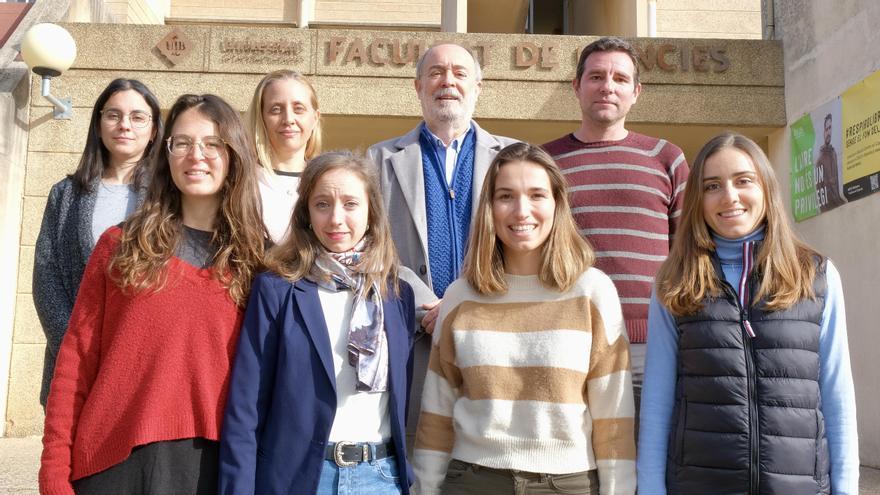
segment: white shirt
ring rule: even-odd
[[[285,240],[289,232],[294,207],[298,196],[297,190],[301,177],[276,174],[271,173],[261,166],[258,171],[258,179],[262,208],[263,221],[272,240],[277,244]]]
[[[461,134],[451,141],[448,146],[438,137],[431,132],[426,125],[426,130],[433,140],[437,150],[445,150],[445,161],[444,166],[447,185],[451,187],[458,158],[460,154],[464,138],[470,130],[470,126]]]
[[[353,293],[347,290],[334,292],[319,287],[318,292],[331,344],[336,383],[337,406],[336,413],[329,437],[330,442],[346,441],[378,443],[385,443],[391,438],[389,400],[389,392],[373,393],[356,391],[357,376],[355,368],[348,363],[348,354],[347,349],[349,324],[354,297]]]

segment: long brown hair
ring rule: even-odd
[[[538,276],[544,285],[564,292],[571,288],[577,280],[594,263],[594,251],[580,234],[570,210],[566,180],[550,155],[540,147],[525,143],[515,143],[504,148],[496,156],[489,168],[482,188],[463,266],[462,275],[477,292],[486,295],[506,293],[507,286],[504,276],[504,261],[502,245],[496,234],[493,217],[492,206],[497,178],[501,168],[510,163],[525,162],[541,166],[548,175],[555,204],[553,224],[548,238],[541,247],[542,262]]]
[[[390,226],[382,201],[377,174],[374,166],[367,159],[348,152],[329,152],[320,155],[310,161],[303,172],[298,189],[299,196],[294,208],[290,233],[287,240],[268,251],[266,264],[268,269],[291,281],[299,280],[308,274],[318,255],[324,248],[312,230],[309,209],[309,202],[313,191],[321,177],[332,170],[343,170],[358,177],[364,185],[368,203],[368,227],[369,245],[356,269],[366,276],[365,289],[377,284],[383,297],[387,295],[387,288],[390,282],[394,292],[398,292],[398,270],[399,262],[390,231]]]
[[[134,91],[142,97],[150,109],[152,124],[150,130],[153,134],[136,165],[132,183],[137,187],[144,186],[147,179],[147,166],[161,153],[162,145],[157,138],[163,134],[163,124],[159,102],[150,89],[139,80],[119,78],[110,82],[97,98],[92,111],[86,143],[76,170],[70,177],[79,192],[91,192],[91,188],[97,179],[101,177],[105,169],[110,166],[111,159],[109,150],[104,146],[101,136],[101,113],[110,98],[117,93],[123,91]]]
[[[257,199],[256,163],[238,113],[217,95],[182,95],[173,105],[169,113],[163,143],[171,136],[176,120],[186,111],[192,109],[216,124],[221,139],[225,142],[229,158],[229,170],[220,193],[221,199],[215,222],[212,244],[218,248],[213,257],[211,272],[227,289],[232,300],[241,305],[245,304],[255,274],[262,266],[267,235],[263,224]],[[153,175],[143,206],[132,215],[124,225],[120,246],[110,264],[110,272],[122,289],[145,290],[161,290],[167,280],[167,265],[177,249],[183,231],[181,194],[171,178],[168,151],[158,154],[152,170]]]
[[[656,277],[657,294],[661,302],[675,315],[691,314],[701,309],[703,299],[720,295],[721,282],[712,262],[712,255],[716,247],[703,213],[703,180],[706,160],[722,149],[733,148],[747,154],[754,166],[764,194],[765,228],[764,239],[758,251],[755,269],[762,278],[753,305],[762,304],[769,310],[787,309],[801,299],[815,297],[811,286],[816,274],[816,252],[797,238],[788,221],[778,183],[768,158],[755,142],[740,134],[725,131],[705,144],[698,154],[685,188],[681,220],[668,258],[662,265]]]
[[[293,80],[303,85],[310,91],[310,102],[314,111],[319,111],[317,94],[313,86],[306,77],[297,71],[289,70],[276,70],[265,75],[256,87],[248,110],[245,119],[249,136],[252,140],[252,144],[259,162],[266,170],[273,174],[272,161],[273,153],[262,114],[263,106],[263,95],[268,86],[276,81]],[[322,128],[320,116],[318,117],[311,135],[307,141],[304,157],[307,162],[321,152],[322,138]]]

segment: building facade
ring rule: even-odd
[[[78,43],[78,57],[71,70],[53,81],[53,93],[74,100],[73,120],[52,120],[50,103],[40,97],[39,81],[13,62],[14,50],[5,47],[0,55],[5,83],[0,118],[5,128],[0,175],[0,272],[8,274],[0,282],[0,434],[15,436],[41,433],[43,417],[38,401],[44,342],[30,294],[34,247],[49,187],[75,168],[84,143],[91,105],[99,91],[115,76],[144,80],[167,108],[179,94],[215,92],[244,112],[254,87],[264,72],[284,67],[302,71],[315,83],[324,122],[325,149],[360,149],[411,129],[420,119],[420,108],[413,87],[414,63],[420,51],[440,40],[454,40],[474,49],[484,68],[484,88],[474,117],[491,132],[540,143],[576,129],[581,114],[570,85],[579,49],[600,35],[614,34],[630,38],[640,51],[643,92],[627,121],[630,129],[668,139],[682,147],[691,161],[702,144],[722,129],[734,129],[755,139],[769,152],[784,185],[788,176],[788,125],[814,104],[877,69],[866,44],[856,49],[856,34],[843,34],[861,16],[880,21],[880,12],[868,0],[843,2],[846,8],[826,8],[815,0],[807,13],[792,10],[805,2],[744,0],[504,0],[349,0],[258,0],[244,4],[227,0],[178,0],[66,1],[44,0],[33,7],[20,28],[41,21],[62,21]],[[871,331],[870,285],[880,270],[880,264],[868,249],[878,238],[867,226],[877,223],[879,194],[797,225],[807,240],[834,258],[843,275],[850,312],[850,338],[857,391],[864,464],[880,466],[880,399],[869,391],[880,375],[869,354],[880,341]],[[843,216],[863,226],[864,239],[854,243],[835,235]],[[870,37],[867,23],[858,36]],[[834,56],[846,48],[851,57]]]
[[[880,4],[870,0],[847,0],[839,2],[777,0],[772,3],[772,36],[784,44],[786,126],[768,135],[769,156],[774,166],[786,197],[790,195],[791,157],[791,125],[808,112],[833,99],[880,68],[876,47],[880,41],[880,35],[874,27],[880,20]],[[842,277],[847,311],[848,332],[858,411],[860,456],[863,465],[880,467],[880,397],[876,386],[880,381],[880,368],[875,351],[880,348],[880,334],[876,330],[878,326],[877,307],[880,264],[876,246],[880,245],[880,194],[874,194],[795,224],[796,230],[808,243],[832,258]],[[873,95],[874,102],[880,102],[880,90]]]

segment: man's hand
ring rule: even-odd
[[[434,328],[439,312],[442,299],[439,299],[433,302],[421,305],[420,308],[428,311],[422,319],[420,323],[427,334],[433,334]]]

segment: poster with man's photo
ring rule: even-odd
[[[847,201],[843,192],[842,153],[841,98],[835,98],[804,116],[791,126],[792,138],[792,157],[791,180],[792,210],[797,221],[809,218],[842,205]]]
[[[791,195],[793,215],[797,221],[812,217],[880,190],[880,71],[877,71],[849,88],[838,97],[814,110],[791,125]]]

